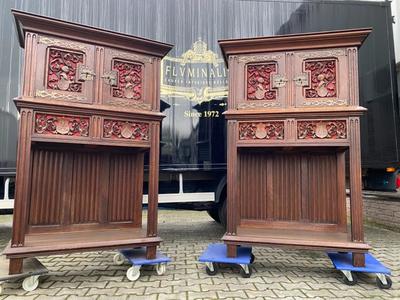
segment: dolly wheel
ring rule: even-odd
[[[215,263],[206,263],[206,273],[211,276],[213,276],[217,274],[218,270],[218,265]]]
[[[135,281],[139,279],[140,275],[140,266],[135,265],[135,266],[130,267],[127,271],[126,275],[127,275],[128,280],[133,281]]]
[[[241,263],[240,268],[240,274],[242,277],[243,278],[250,278],[252,274],[252,269],[250,265],[242,265]]]
[[[113,258],[114,263],[117,265],[123,265],[125,261],[125,257],[120,253],[116,253]]]
[[[377,286],[381,289],[390,289],[392,285],[392,281],[391,278],[385,275],[379,275],[381,276],[377,276],[376,281]],[[383,276],[383,278],[380,277]]]
[[[356,284],[357,284],[358,280],[357,276],[352,272],[349,272],[350,276],[348,276],[344,275],[343,278],[343,282],[347,285],[352,286]]]
[[[28,292],[33,291],[38,287],[39,283],[39,276],[37,275],[33,275],[35,276],[30,276],[24,279],[22,283],[22,288],[26,291]]]
[[[161,275],[165,274],[166,270],[166,264],[164,263],[160,263],[156,265],[156,269],[157,275]]]
[[[255,259],[255,257],[253,253],[251,253],[250,263],[252,263],[250,264],[254,263]]]

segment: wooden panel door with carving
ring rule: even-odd
[[[275,53],[250,56],[242,56],[237,59],[238,64],[234,76],[237,78],[241,77],[245,79],[242,84],[234,87],[236,99],[236,107],[240,109],[272,108],[275,107],[285,107],[286,103],[287,91],[286,87],[287,79],[286,60],[285,53]]]
[[[349,104],[349,88],[348,81],[349,81],[347,53],[345,48],[339,48],[337,49],[305,51],[298,51],[293,53],[293,60],[294,72],[292,81],[294,92],[295,107],[345,106]]]
[[[154,95],[146,81],[151,79],[154,75],[153,64],[153,58],[148,56],[125,52],[113,49],[107,48],[105,50],[103,72],[101,76],[102,94],[100,98],[103,104],[118,107],[124,107],[134,109],[152,110],[151,100]]]
[[[41,35],[38,38],[36,57],[36,72],[32,72],[33,79],[35,83],[34,97],[40,98],[74,102],[89,103],[93,102],[95,72],[94,67],[94,46],[88,44]]]

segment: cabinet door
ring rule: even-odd
[[[234,98],[236,103],[235,108],[242,109],[250,109],[265,108],[282,107],[286,107],[286,93],[287,79],[286,70],[285,53],[272,53],[268,54],[263,54],[248,56],[241,56],[237,58],[238,65],[238,69],[235,68],[233,81],[238,83],[235,88]]]
[[[153,76],[155,76],[153,68],[153,60],[151,57],[140,55],[133,53],[128,53],[113,49],[105,49],[105,55],[103,72],[102,76],[102,103],[107,105],[118,106],[129,108],[151,110],[151,102],[154,95],[154,87],[155,81],[152,81]]]
[[[36,74],[34,75],[35,89],[35,98],[44,98],[65,101],[89,103],[93,103],[94,73],[94,46],[73,41],[45,36],[40,36],[38,41],[36,57]]]
[[[349,80],[348,65],[347,55],[345,49],[328,49],[326,50],[302,51],[294,52],[294,72],[292,80],[294,93],[295,107],[335,106],[346,106],[349,102],[349,88],[348,84]]]

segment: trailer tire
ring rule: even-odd
[[[225,228],[226,228],[227,222],[227,204],[226,197],[223,199],[221,199],[220,204],[218,211],[220,222],[221,225]]]
[[[213,208],[208,210],[207,211],[210,217],[216,221],[217,223],[221,223],[220,220],[219,215],[219,211],[218,207]]]

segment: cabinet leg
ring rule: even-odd
[[[364,267],[365,265],[365,254],[363,253],[352,253],[352,263],[354,267]]]
[[[18,274],[22,273],[23,269],[23,258],[10,258],[9,263],[9,275]]]
[[[156,257],[156,252],[157,246],[147,246],[146,253],[146,259],[155,259]]]
[[[227,256],[232,258],[237,257],[237,245],[227,245]]]

